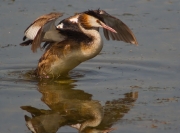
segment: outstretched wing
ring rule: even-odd
[[[32,46],[31,48],[34,53],[38,48],[39,48],[42,41],[59,41],[64,39],[62,35],[58,35],[58,31],[57,31],[55,26],[55,22],[58,18],[62,16],[62,13],[53,12],[42,16],[41,16],[34,21],[25,31],[25,35],[24,40],[27,36],[28,39],[33,40],[32,42]]]
[[[123,41],[128,43],[132,43],[133,44],[138,45],[138,43],[133,33],[126,24],[125,24],[120,20],[110,15],[103,10],[95,10],[95,12],[99,14],[99,16],[103,19],[104,23],[112,28],[118,32],[116,33],[114,33],[108,30],[103,28],[104,35],[107,40],[110,40],[110,38],[113,40]]]

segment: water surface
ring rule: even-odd
[[[96,119],[102,122],[92,130],[99,130],[103,131],[112,129],[111,133],[117,133],[121,132],[130,133],[150,132],[159,133],[180,132],[180,124],[180,106],[179,102],[180,98],[180,85],[179,81],[180,77],[180,52],[179,42],[180,30],[179,24],[180,20],[180,2],[177,0],[161,0],[155,1],[145,0],[127,1],[111,0],[113,1],[105,0],[94,1],[81,0],[71,1],[67,0],[59,1],[55,0],[51,1],[44,0],[36,1],[28,1],[18,0],[14,1],[8,0],[0,2],[0,15],[1,19],[0,26],[0,34],[1,38],[0,45],[0,123],[0,133],[31,132],[26,126],[24,115],[27,119],[33,114],[37,126],[40,123],[48,129],[38,129],[42,132],[57,132],[61,133],[68,132],[78,132],[78,130],[70,126],[73,124],[82,123],[90,119]],[[106,41],[104,37],[104,47],[100,54],[96,57],[80,65],[70,72],[69,76],[56,81],[39,81],[29,77],[26,73],[36,68],[37,63],[43,52],[39,51],[34,54],[30,51],[30,47],[20,47],[19,44],[22,40],[23,32],[31,22],[39,16],[54,11],[64,12],[63,19],[77,12],[81,12],[90,9],[100,8],[104,10],[120,19],[128,25],[133,31],[139,43],[138,47],[122,42]],[[94,117],[93,112],[98,115]]]

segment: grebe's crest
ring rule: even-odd
[[[98,19],[103,22],[104,22],[104,21],[100,14],[104,14],[102,13],[103,11],[99,9],[97,10],[89,10],[85,12],[84,13],[88,15],[92,16]]]

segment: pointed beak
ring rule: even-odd
[[[117,33],[116,30],[115,30],[112,28],[108,26],[102,22],[100,23],[102,27],[112,32]]]

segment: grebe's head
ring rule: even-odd
[[[92,11],[88,11],[83,13],[79,16],[78,21],[83,28],[88,29],[97,28],[101,27],[106,29],[112,32],[117,33],[116,30],[115,30],[109,26],[104,23],[103,20],[96,12]]]

